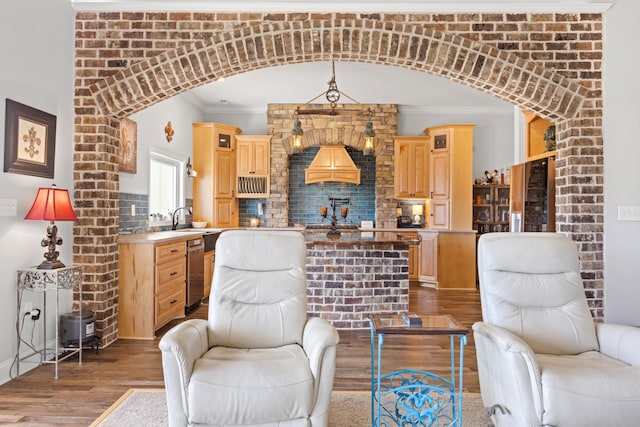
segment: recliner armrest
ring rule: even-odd
[[[319,373],[320,365],[323,353],[327,347],[336,346],[339,342],[339,336],[335,327],[328,322],[317,317],[313,317],[308,319],[303,332],[303,339],[302,346],[309,359],[313,375],[317,377]]]
[[[159,348],[163,353],[163,357],[171,355],[175,360],[180,371],[181,382],[185,385],[188,383],[195,361],[200,358],[210,347],[208,339],[208,321],[201,319],[190,319],[181,323],[173,328],[163,336],[159,344]]]
[[[608,356],[613,358],[635,366],[640,366],[640,328],[631,326],[616,324],[596,323],[596,332],[600,347],[600,352]]]

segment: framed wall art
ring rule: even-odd
[[[129,119],[125,118],[120,120],[120,132],[121,154],[119,165],[120,172],[125,172],[135,174],[137,173],[137,123]]]
[[[17,102],[7,98],[5,116],[5,143],[4,172],[6,172],[50,178],[54,178],[56,120],[56,116]]]

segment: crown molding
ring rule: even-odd
[[[500,3],[496,2],[476,3],[426,2],[418,0],[407,0],[396,3],[389,0],[340,2],[336,1],[322,2],[279,0],[275,1],[247,1],[243,0],[231,1],[194,0],[188,1],[165,0],[70,0],[74,11],[118,11],[213,12],[265,12],[269,13],[284,12],[349,12],[372,13],[454,13],[458,12],[473,13],[604,13],[614,4],[610,2],[592,2],[580,1],[563,3],[557,2],[514,2]]]
[[[411,115],[415,114],[426,115],[513,115],[513,105],[509,105],[504,107],[465,106],[399,106],[399,112],[403,114]]]

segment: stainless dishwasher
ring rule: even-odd
[[[199,306],[204,296],[204,240],[201,238],[187,240],[187,270],[186,299],[185,314],[189,314]]]

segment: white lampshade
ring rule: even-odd
[[[423,206],[421,205],[412,205],[412,214],[415,215],[423,215]]]

